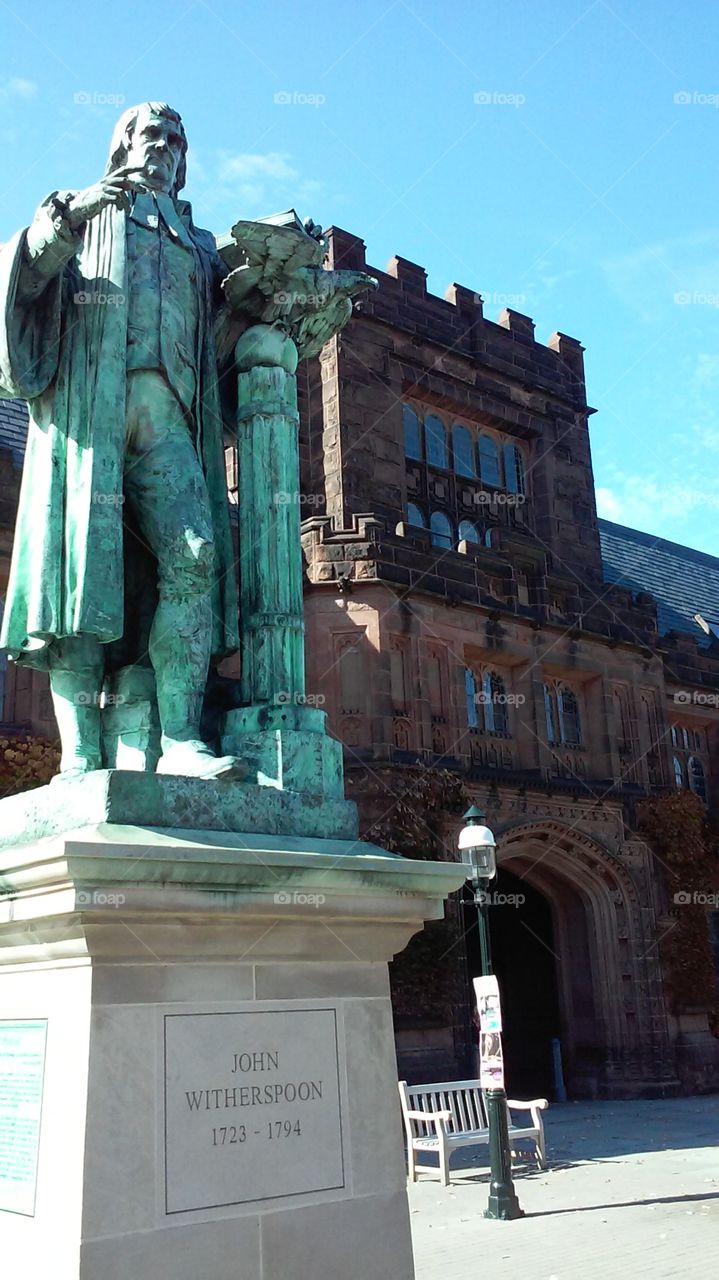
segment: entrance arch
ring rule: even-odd
[[[551,947],[554,962],[544,970],[556,983],[557,1033],[561,1043],[565,1080],[570,1097],[621,1096],[656,1078],[665,1047],[666,1019],[664,1008],[655,1006],[660,987],[652,906],[640,898],[637,883],[618,857],[589,837],[558,822],[537,820],[496,826],[499,892],[520,892],[523,883],[526,887],[525,921],[518,906],[511,921],[503,926],[506,938],[496,936],[508,914],[494,914],[493,946],[497,957],[497,973],[502,987],[502,968],[507,974],[508,996],[521,978],[522,951],[531,964],[532,948],[518,947],[513,957],[510,935],[523,925],[532,930],[531,912],[537,920],[538,902],[545,901],[550,926],[538,929],[538,944]],[[508,1043],[508,1069],[520,1054],[529,1065],[537,1047],[522,1048],[521,1037],[532,1035],[532,1017],[525,1014],[523,1027],[509,1014],[508,1029],[514,1021],[513,1044]],[[545,1018],[541,1034],[547,1035],[549,1021]],[[526,981],[531,992],[536,975]],[[521,1080],[522,1070],[515,1065],[514,1072]],[[502,889],[503,878],[512,890]],[[516,1089],[508,1070],[510,1088]]]

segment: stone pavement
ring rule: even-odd
[[[708,1097],[651,1101],[554,1104],[545,1114],[550,1169],[542,1173],[529,1161],[515,1167],[515,1187],[526,1216],[514,1222],[487,1221],[481,1216],[486,1206],[488,1177],[485,1149],[458,1151],[452,1158],[453,1182],[447,1189],[424,1173],[409,1191],[417,1280],[584,1280],[651,1277],[655,1280],[719,1280],[719,1094]]]

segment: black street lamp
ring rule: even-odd
[[[472,883],[478,915],[482,976],[490,976],[492,972],[491,949],[488,916],[489,908],[487,890],[496,876],[496,845],[493,833],[485,824],[486,815],[473,805],[464,815],[465,825],[459,835],[458,846],[463,858],[469,865],[468,880]],[[511,1154],[509,1142],[506,1089],[493,1087],[484,1090],[489,1128],[490,1178],[490,1193],[485,1218],[510,1220],[524,1216],[513,1185],[511,1170]]]

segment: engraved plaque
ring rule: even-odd
[[[344,1187],[345,1181],[336,1011],[331,1008],[259,1009],[246,1012],[167,1014],[164,1019],[164,1083],[165,1213],[170,1214],[260,1201]]]
[[[34,1217],[39,1148],[47,1024],[47,1019],[0,1021],[0,1210]]]

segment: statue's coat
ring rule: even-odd
[[[35,300],[18,297],[27,230],[19,232],[0,252],[0,396],[28,400],[30,421],[13,554],[0,643],[17,660],[33,666],[46,667],[48,643],[57,636],[93,635],[104,643],[120,640],[126,630],[122,495],[125,452],[125,403],[128,297],[125,213],[109,206],[86,224],[77,252]],[[212,235],[193,226],[189,203],[177,202],[202,264],[204,279],[198,280],[198,396],[196,448],[206,477],[215,532],[216,580],[211,604],[214,622],[213,651],[220,656],[238,648],[237,598],[223,450],[223,429],[214,338],[215,307],[213,297],[219,258]],[[101,295],[106,301],[77,302],[77,295]],[[50,196],[37,214],[46,217]]]

